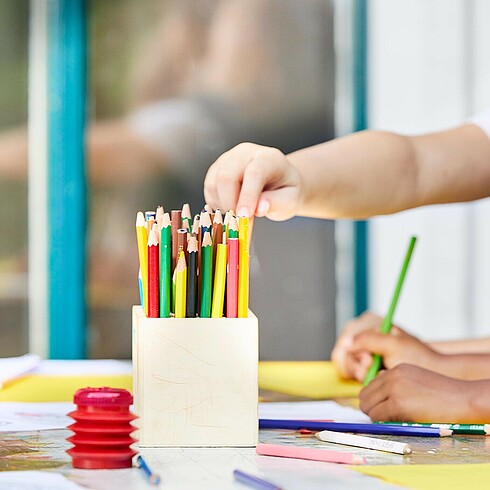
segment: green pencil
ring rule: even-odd
[[[209,231],[205,231],[202,241],[202,249],[201,268],[202,272],[200,306],[200,318],[210,318],[211,314],[212,290],[212,279],[213,267],[212,260],[213,254],[211,237]]]
[[[163,217],[161,230],[160,263],[160,317],[165,318],[170,317],[171,291],[171,275],[172,259],[171,254],[172,250],[171,243],[171,228],[170,217],[168,213],[165,213]]]
[[[433,428],[448,429],[453,431],[453,434],[484,435],[490,435],[490,424],[463,424],[441,423],[419,423],[397,422],[374,422],[379,424],[388,425],[410,427],[424,427]]]
[[[384,334],[389,334],[392,326],[392,319],[394,314],[405,277],[417,238],[413,235],[410,240],[403,265],[398,279],[390,306],[387,314],[385,317],[381,327],[381,332]],[[374,354],[372,363],[366,374],[364,381],[364,386],[367,386],[376,376],[381,368],[382,360],[381,356],[377,354]]]

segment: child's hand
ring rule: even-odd
[[[266,216],[271,219],[278,221],[288,219],[296,215],[303,193],[303,181],[298,171],[279,150],[250,143],[242,143],[224,154],[209,168],[204,185],[204,192],[206,201],[211,207],[225,210],[234,209],[238,215],[257,216]]]
[[[366,387],[360,393],[360,408],[372,419],[376,421],[438,422],[456,423],[478,422],[481,417],[474,410],[474,400],[478,398],[479,382],[456,380],[413,365],[402,364],[388,371],[383,371]]]
[[[371,352],[358,350],[353,353],[353,341],[356,335],[366,330],[379,331],[383,318],[371,312],[365,312],[358,317],[351,320],[346,324],[333,349],[331,354],[331,358],[335,365],[340,376],[347,379],[361,379],[362,375],[367,371],[372,361]]]
[[[393,368],[400,364],[413,364],[428,369],[440,372],[444,372],[442,360],[443,355],[439,354],[417,338],[407,333],[398,327],[393,326],[391,330],[390,334],[383,334],[378,329],[365,329],[353,337],[351,346],[347,354],[347,358],[346,365],[354,370],[354,377],[359,381],[363,380],[371,362],[371,354],[375,353],[381,355],[383,359],[383,365],[389,369]],[[365,358],[367,353],[369,353],[369,362]]]

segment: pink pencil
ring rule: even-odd
[[[226,317],[231,318],[236,318],[238,313],[238,275],[239,253],[239,240],[236,238],[228,238],[228,270],[227,283],[226,302]]]
[[[365,464],[367,462],[364,458],[351,453],[346,452],[309,448],[283,445],[267,444],[258,444],[255,452],[259,455],[292,458],[335,463],[339,463],[355,465]]]

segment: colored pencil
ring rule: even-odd
[[[200,216],[200,221],[201,233],[203,236],[206,231],[212,232],[212,223],[211,218],[209,213],[205,211],[203,211]]]
[[[263,429],[288,429],[293,430],[308,429],[314,431],[328,430],[340,432],[347,432],[367,434],[395,435],[434,437],[443,437],[452,435],[452,431],[445,429],[414,427],[405,427],[376,424],[348,423],[299,420],[291,420],[259,419],[259,427]]]
[[[153,228],[153,225],[156,221],[156,212],[151,210],[145,212],[145,216],[147,227],[148,235]]]
[[[406,254],[395,289],[389,309],[387,314],[383,321],[381,328],[381,332],[384,334],[389,334],[391,330],[393,316],[395,311],[406,274],[417,238],[413,235],[410,240]],[[366,374],[364,381],[364,386],[366,386],[377,376],[382,364],[382,357],[378,354],[374,354],[372,363]]]
[[[239,242],[238,238],[230,238],[228,240],[228,273],[227,280],[226,309],[226,314],[228,318],[236,318],[238,313],[238,297],[239,255]]]
[[[138,277],[139,290],[140,300],[141,306],[144,307],[144,301],[143,284],[142,277],[141,268],[139,268]]]
[[[172,240],[172,274],[176,266],[178,258],[178,230],[182,227],[181,216],[182,213],[181,210],[171,210],[171,226],[172,234],[171,232]]]
[[[200,228],[200,215],[196,214],[193,221],[191,232],[196,235],[199,234]]]
[[[346,452],[334,451],[289,445],[263,444],[257,444],[256,451],[257,455],[291,458],[336,463],[356,465],[365,464],[366,460],[364,458],[351,453]]]
[[[180,228],[177,232],[177,244],[178,258],[180,255],[180,253],[182,250],[187,257],[187,230],[184,228]]]
[[[269,482],[252,475],[246,473],[237,469],[233,471],[234,478],[239,482],[254,488],[261,490],[281,490],[281,488],[272,483]]]
[[[179,257],[177,265],[175,270],[176,282],[176,291],[175,314],[175,318],[186,318],[186,295],[187,273],[187,269],[184,251],[180,251]]]
[[[375,422],[378,424],[393,426],[412,427],[420,427],[433,428],[448,429],[453,431],[453,434],[482,435],[490,435],[490,424],[464,424],[442,423],[418,423],[396,422]]]
[[[209,318],[211,313],[212,281],[212,244],[210,232],[206,230],[202,242],[202,267],[201,282],[200,317],[205,318]]]
[[[150,484],[155,485],[159,485],[159,484],[161,480],[160,476],[152,471],[149,467],[146,462],[141,455],[138,455],[135,460],[136,466],[142,470],[147,478]]]
[[[248,317],[249,287],[249,218],[245,216],[240,216],[238,225],[239,231],[239,280],[238,303],[238,318],[244,318]]]
[[[213,251],[213,264],[216,264],[217,245],[224,242],[222,240],[223,234],[223,225],[221,212],[218,210],[216,210],[215,217],[212,226]]]
[[[182,226],[183,226],[185,222],[188,226],[189,230],[191,229],[192,225],[192,216],[189,204],[185,203],[182,208],[181,218],[182,220]]]
[[[412,451],[409,445],[405,443],[394,441],[362,436],[339,432],[325,430],[325,431],[318,432],[314,435],[321,441],[328,442],[363,448],[378,450],[403,455],[410,454]]]
[[[136,230],[139,260],[142,277],[144,302],[142,305],[147,316],[148,314],[148,244],[148,237],[147,224],[143,213],[138,211],[136,221]]]
[[[223,315],[224,299],[226,279],[227,259],[227,245],[219,243],[217,246],[214,281],[211,318],[221,318]]]
[[[234,213],[233,214],[233,210],[228,210],[225,214],[225,216],[223,222],[223,228],[225,232],[226,230],[227,236],[228,239],[229,222]]]
[[[172,290],[171,288],[172,260],[171,255],[172,251],[171,240],[171,225],[169,213],[163,213],[160,235],[161,236],[160,243],[160,317],[165,318],[170,317],[171,301]]]
[[[148,318],[159,318],[159,282],[160,278],[159,269],[159,263],[160,259],[159,254],[159,248],[158,237],[154,226],[149,235],[148,242]]]
[[[228,238],[238,238],[238,226],[237,221],[235,216],[231,216],[229,222],[227,229],[227,234]]]
[[[188,243],[188,267],[187,294],[186,317],[191,318],[196,317],[197,311],[197,249],[198,245],[196,237],[191,236]]]

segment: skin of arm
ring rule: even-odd
[[[463,423],[487,423],[490,418],[490,380],[466,381],[456,379],[441,375],[417,366],[402,364],[388,371],[383,371],[366,387],[360,393],[360,408],[375,421],[397,421]]]
[[[286,157],[278,150],[248,143],[241,144],[224,154],[210,167],[205,182],[205,198],[214,207],[247,211],[249,215],[265,216],[275,220],[284,220],[296,215],[325,218],[347,218],[362,219],[375,215],[388,214],[424,205],[475,200],[490,195],[490,139],[475,125],[468,124],[448,131],[412,137],[377,131],[364,131],[295,152]]]

